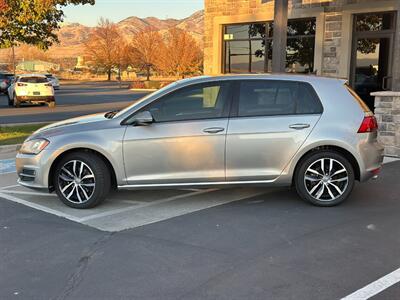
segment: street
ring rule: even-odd
[[[76,82],[68,83],[61,86],[61,90],[56,91],[56,100],[57,106],[54,110],[45,106],[24,106],[18,109],[8,106],[8,99],[6,95],[0,95],[0,124],[28,123],[33,122],[49,122],[62,120],[83,115],[122,109],[149,92],[135,92],[128,90],[126,84],[120,89],[118,82],[90,82],[80,83]]]
[[[397,214],[400,210],[399,193],[400,162],[392,162],[386,165],[380,178],[367,184],[356,186],[352,195],[342,206],[330,208],[317,208],[301,201],[292,189],[243,188],[239,189],[211,190],[126,191],[115,193],[99,208],[84,211],[67,208],[52,194],[34,191],[15,186],[16,175],[12,165],[0,177],[0,271],[2,275],[0,282],[0,299],[7,299],[269,299],[341,299],[400,267],[400,219]],[[400,292],[400,284],[395,284],[372,299],[396,299]],[[0,155],[2,162],[13,157],[13,151]]]

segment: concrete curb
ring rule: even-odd
[[[20,148],[21,144],[14,144],[16,145],[12,145],[0,146],[0,154],[3,153],[14,151],[16,151]]]
[[[394,162],[400,161],[400,158],[391,156],[385,156],[384,159],[383,164],[386,164]]]
[[[140,92],[153,92],[159,90],[157,89],[130,89],[131,91]]]
[[[0,125],[0,128],[5,127],[21,126],[28,125],[34,125],[45,124],[42,126],[46,126],[44,125],[51,123],[56,122],[58,121],[51,121],[43,123],[42,121],[40,122],[35,122],[19,123],[9,123]]]

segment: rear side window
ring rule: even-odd
[[[321,103],[313,88],[307,83],[291,81],[265,80],[256,80],[252,81],[244,81],[240,83],[240,89],[238,105],[238,117],[265,116],[284,115],[307,114],[320,114],[323,110]]]
[[[24,78],[20,78],[19,82],[28,83],[47,83],[48,81],[49,80],[45,77],[22,77]]]

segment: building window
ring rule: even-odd
[[[225,26],[224,35],[224,64],[223,69],[224,73],[263,73],[271,71],[273,30],[273,22],[229,25]],[[305,73],[314,72],[314,57],[315,37],[316,21],[314,17],[310,19],[303,19],[289,20],[288,25],[286,72]]]

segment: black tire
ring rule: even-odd
[[[48,102],[48,107],[51,108],[55,108],[56,106],[56,105],[55,101],[50,101],[52,102]]]
[[[304,200],[316,206],[329,207],[339,205],[347,199],[351,192],[354,186],[355,178],[353,167],[346,157],[337,152],[329,150],[322,150],[324,151],[313,152],[301,159],[295,173],[294,178],[296,190],[299,196]],[[307,168],[316,166],[321,168],[320,173],[326,174],[326,176],[314,175],[315,177],[312,181],[305,180]],[[337,172],[329,172],[329,166],[326,166],[326,161],[331,159],[334,161],[333,166],[340,168],[345,169],[347,173],[343,172],[337,175],[331,177],[329,173],[334,174]],[[324,167],[325,171],[323,172],[320,164],[321,159],[326,159]],[[321,189],[323,187],[321,199],[318,199],[318,193]],[[317,184],[320,184],[313,193],[309,194]],[[335,198],[332,198],[331,193],[332,193]],[[312,176],[314,173],[308,173]],[[339,189],[337,191],[335,184]],[[344,180],[345,181],[337,182],[340,180]],[[345,179],[347,174],[347,182]],[[307,178],[310,178],[309,174]],[[341,194],[338,192],[341,190]],[[323,199],[324,197],[329,199]]]
[[[61,201],[67,206],[78,209],[86,209],[95,207],[102,203],[110,192],[111,186],[111,178],[110,171],[103,159],[94,153],[86,152],[74,152],[67,155],[60,160],[56,166],[53,179],[54,188]],[[60,175],[62,175],[62,168],[71,161],[79,161],[89,166],[94,175],[94,190],[88,201],[81,203],[71,198],[70,201],[63,193],[61,189],[62,179],[60,179]],[[71,192],[68,189],[66,193]],[[80,196],[83,195],[81,190]]]
[[[15,108],[19,108],[20,107],[20,103],[16,95],[14,95],[13,105]]]

